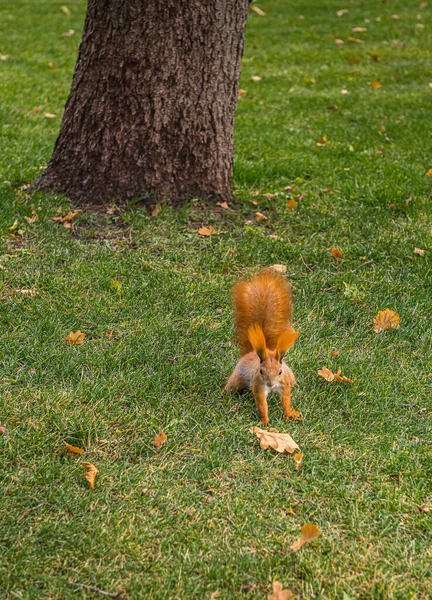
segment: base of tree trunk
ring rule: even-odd
[[[89,0],[84,32],[74,76],[59,135],[49,164],[36,183],[39,188],[61,192],[80,202],[103,203],[140,197],[176,203],[188,197],[218,198],[225,201],[231,198],[234,116],[237,100],[238,84],[248,6],[248,0],[151,0],[144,2],[129,0]]]

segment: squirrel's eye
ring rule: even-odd
[[[279,373],[280,376],[282,374],[282,370],[280,370]]]
[[[260,368],[260,373],[263,374],[263,370],[264,369]]]

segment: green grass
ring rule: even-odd
[[[50,219],[68,204],[66,198],[22,190],[49,160],[68,93],[85,12],[84,0],[70,1],[71,17],[61,11],[62,2],[18,0],[0,7],[1,54],[11,58],[0,62],[2,153],[0,159],[0,266],[1,321],[0,418],[8,433],[0,437],[2,481],[0,507],[0,592],[5,598],[93,598],[95,594],[68,586],[68,581],[90,584],[113,593],[124,587],[130,599],[207,599],[218,589],[221,599],[265,599],[277,579],[303,599],[427,599],[432,586],[431,514],[417,510],[420,504],[432,505],[431,178],[425,174],[432,166],[431,85],[432,5],[420,10],[419,0],[344,4],[337,0],[259,3],[267,16],[250,15],[240,87],[248,92],[239,102],[236,124],[235,207],[222,213],[192,203],[176,213],[165,207],[155,219],[137,203],[110,214],[83,211],[70,231]],[[276,397],[270,404],[271,426],[291,433],[305,454],[303,469],[296,472],[291,458],[262,451],[247,428],[258,423],[251,394],[232,398],[222,388],[236,360],[229,291],[235,278],[272,263],[286,264],[295,291],[295,325],[302,334],[287,358],[299,382],[292,405],[305,417],[300,423],[286,423]],[[401,329],[375,335],[372,322],[378,310],[390,307],[401,315]],[[287,551],[306,521],[320,526],[320,537],[295,555]],[[330,384],[316,375],[320,367],[341,368],[354,385]],[[91,461],[100,470],[95,490],[89,490],[79,460]],[[63,337],[76,328],[88,334],[82,347],[68,346]],[[196,234],[199,224],[212,224],[223,233],[204,240]],[[83,459],[66,455],[63,441],[87,448]],[[154,450],[153,438],[161,427],[169,438],[159,453]],[[253,199],[270,219],[267,223],[255,223]],[[292,194],[303,195],[292,212],[285,205]],[[36,296],[12,295],[13,290],[35,288]],[[334,245],[344,250],[339,263],[329,254]],[[39,222],[27,224],[33,206],[39,211]],[[111,285],[111,277],[122,283],[122,294]],[[347,42],[350,34],[365,40],[364,44]],[[22,236],[8,230],[17,219]],[[350,12],[337,18],[336,11],[346,6]],[[323,148],[315,145],[324,134],[328,140]],[[381,81],[381,89],[372,89],[370,81]],[[415,246],[425,250],[424,257],[413,253]],[[347,64],[346,57],[360,59],[359,64]],[[256,194],[279,193],[274,199]],[[367,33],[350,32],[361,25]],[[71,28],[75,36],[60,37]]]

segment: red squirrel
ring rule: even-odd
[[[277,392],[280,396],[286,418],[300,419],[300,413],[291,408],[291,388],[295,383],[295,377],[291,370],[282,360],[299,335],[291,326],[292,310],[292,297],[289,285],[281,273],[269,268],[265,268],[249,281],[240,281],[234,284],[232,292],[236,334],[240,349],[240,358],[226,385],[226,391],[236,391],[247,388],[252,390],[262,425],[268,423],[267,395],[271,392]]]

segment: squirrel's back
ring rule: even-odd
[[[280,273],[267,268],[263,270],[249,281],[238,281],[233,288],[232,295],[235,318],[235,325],[241,356],[253,350],[252,346],[249,340],[248,330],[251,325],[256,324],[262,326],[268,349],[275,349],[280,335],[289,328],[292,315],[292,300],[291,291],[288,283]]]

